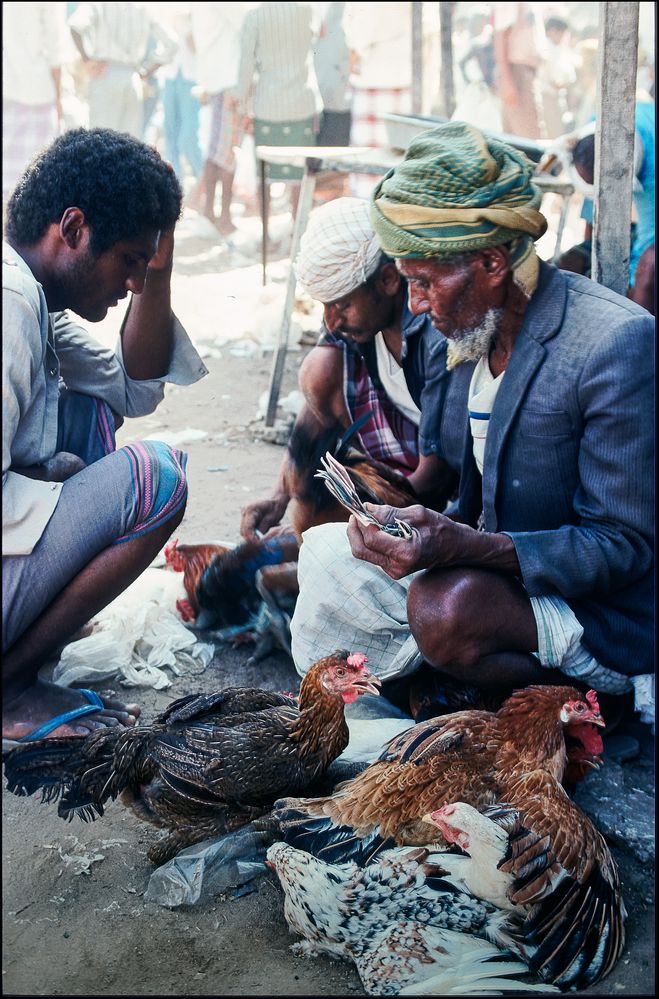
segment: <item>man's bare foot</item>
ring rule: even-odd
[[[3,739],[17,740],[29,734],[56,716],[89,704],[88,698],[74,688],[61,686],[39,679],[34,685],[12,698],[6,696],[3,707]],[[140,713],[140,707],[134,703],[124,704],[118,700],[105,698],[103,702],[104,707],[59,726],[50,732],[46,737],[84,736],[96,729],[108,726],[133,726]]]
[[[223,235],[228,236],[235,232],[237,227],[235,226],[230,217],[226,217],[220,216],[215,223],[219,231]]]
[[[212,214],[205,214],[204,217],[208,219],[208,221],[212,223],[221,235],[227,236],[236,231],[236,227],[230,219],[222,216],[218,217]]]

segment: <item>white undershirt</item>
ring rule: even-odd
[[[470,384],[468,399],[468,407],[471,431],[473,442],[473,453],[479,472],[483,472],[483,462],[489,421],[494,402],[505,371],[495,378],[490,371],[488,357],[482,357],[475,367]]]
[[[390,352],[387,346],[382,333],[378,332],[375,337],[375,345],[378,373],[383,387],[387,395],[401,412],[418,427],[420,422],[421,412],[415,403],[408,389],[403,369]]]

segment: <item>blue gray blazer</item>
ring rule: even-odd
[[[584,628],[583,644],[605,666],[630,676],[653,671],[654,665],[654,320],[645,310],[592,281],[542,263],[539,285],[530,303],[492,410],[487,438],[482,482],[474,461],[467,417],[467,392],[473,364],[460,366],[452,374],[454,386],[446,391],[437,452],[453,465],[461,454],[460,514],[474,526],[482,509],[486,531],[507,533],[515,544],[524,585],[531,596],[558,595],[567,601]]]

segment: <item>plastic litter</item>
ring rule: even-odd
[[[263,836],[255,831],[251,824],[219,838],[209,839],[182,850],[177,856],[153,872],[144,896],[145,901],[152,902],[170,908],[186,905],[193,905],[225,890],[242,887],[257,876],[265,873],[266,844]]]
[[[214,656],[214,645],[197,641],[197,636],[184,625],[176,612],[176,600],[185,596],[181,575],[149,568],[115,600],[100,612],[94,620],[94,629],[90,635],[66,646],[53,672],[53,680],[61,686],[68,686],[74,683],[97,682],[118,676],[123,686],[149,686],[159,690],[169,687],[172,681],[165,668],[175,675],[201,673],[208,665]]]

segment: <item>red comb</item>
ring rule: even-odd
[[[363,653],[359,652],[355,652],[348,656],[347,661],[348,665],[353,666],[359,668],[363,666],[368,660],[367,656]]]
[[[596,691],[591,689],[586,694],[586,699],[592,708],[594,712],[600,713],[600,708],[598,703]]]

